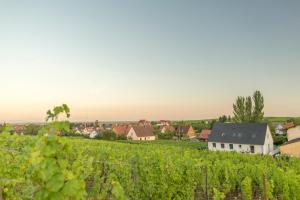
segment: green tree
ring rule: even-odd
[[[102,135],[102,139],[107,140],[116,140],[117,138],[116,134],[111,130],[107,130],[103,131],[101,135]]]
[[[24,132],[25,135],[37,135],[39,131],[40,127],[39,125],[31,124],[30,124],[26,126]]]
[[[263,113],[264,105],[264,99],[260,91],[255,91],[252,98],[250,96],[248,97],[243,97],[239,96],[236,100],[236,101],[233,105],[234,121],[239,123],[246,122],[262,122],[264,117],[264,111]]]
[[[233,105],[234,114],[234,118],[236,122],[244,122],[245,120],[245,98],[240,96],[236,99],[236,103],[234,104]]]
[[[261,93],[260,91],[255,91],[254,96],[253,94],[254,108],[251,122],[259,122],[263,121],[264,115],[263,108],[264,110],[264,98]]]
[[[247,122],[251,122],[252,120],[252,100],[250,96],[246,98],[245,103],[245,117],[244,121]]]

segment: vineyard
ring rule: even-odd
[[[3,135],[0,139],[0,169],[1,175],[0,184],[3,199],[57,199],[59,194],[71,194],[69,199],[208,199],[288,199],[300,199],[300,161],[295,159],[283,158],[274,159],[269,157],[245,155],[232,153],[219,153],[185,149],[167,146],[136,145],[78,139],[59,138],[59,142],[64,146],[54,150],[44,146],[45,156],[54,152],[58,156],[56,161],[61,166],[65,166],[66,174],[61,178],[54,173],[56,166],[49,160],[39,158],[35,149],[39,139],[38,137],[12,136]],[[73,184],[63,185],[70,182],[71,179]],[[41,188],[45,190],[42,194]]]
[[[108,200],[112,199],[121,200],[129,199],[134,200],[175,200],[190,199],[202,200],[241,199],[245,200],[258,199],[266,200],[271,199],[294,200],[300,199],[300,160],[286,157],[273,158],[268,156],[252,155],[222,152],[211,152],[190,148],[183,148],[177,145],[152,144],[148,143],[144,145],[63,137],[59,136],[62,130],[69,130],[69,123],[65,121],[57,121],[57,115],[63,113],[69,116],[69,110],[65,105],[48,112],[47,120],[51,121],[40,130],[39,136],[21,136],[9,134],[9,127],[6,127],[0,137],[0,199],[93,199]]]

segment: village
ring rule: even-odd
[[[243,153],[248,153],[268,155],[276,155],[280,153],[286,155],[300,158],[300,124],[296,124],[289,120],[287,122],[259,123],[246,123],[220,122],[220,120],[204,120],[197,123],[203,124],[201,128],[195,124],[191,124],[167,120],[150,121],[144,119],[136,122],[132,122],[102,123],[98,121],[92,122],[82,122],[72,123],[72,134],[65,133],[66,136],[81,136],[85,138],[94,139],[122,140],[137,141],[171,140],[176,141],[183,140],[197,142],[206,142],[208,150],[213,151],[233,151]],[[34,125],[14,125],[13,133],[21,135],[26,134],[26,130]],[[279,144],[274,142],[274,138],[287,138]],[[103,135],[109,135],[108,138]]]

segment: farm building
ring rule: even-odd
[[[267,124],[251,123],[216,123],[213,127],[212,133],[209,135],[208,142],[208,146],[209,150],[216,151],[234,151],[238,152],[247,153],[263,154],[265,155],[271,153],[273,150],[273,139],[269,128]]]
[[[148,126],[132,126],[129,131],[127,135],[127,138],[130,140],[155,140],[156,138],[153,132],[153,128]]]
[[[199,136],[199,139],[203,141],[208,141],[209,135],[211,134],[211,130],[206,129],[202,129],[202,130]]]
[[[115,127],[114,125],[112,131],[118,136],[127,135],[131,127],[130,125],[116,125]]]
[[[172,126],[168,126],[170,125],[166,126],[162,126],[160,129],[160,131],[161,133],[172,132],[172,133],[175,132],[175,128]]]
[[[280,150],[281,154],[283,154],[292,156],[300,158],[300,138],[299,138],[289,141],[286,143],[280,146]]]
[[[178,126],[176,129],[176,135],[179,137],[194,138],[195,138],[195,131],[191,125],[186,125],[188,126]]]

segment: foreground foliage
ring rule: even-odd
[[[87,198],[102,199],[203,199],[207,196],[211,198],[220,199],[224,197],[251,199],[251,198],[272,199],[300,199],[300,164],[299,160],[288,158],[279,158],[275,159],[271,157],[201,151],[184,148],[154,144],[142,145],[124,144],[120,143],[80,139],[60,138],[58,143],[63,144],[54,151],[45,149],[34,163],[32,155],[36,157],[38,137],[0,135],[0,164],[2,196],[7,199],[48,199],[40,196],[45,191],[53,199],[60,194],[71,194],[64,199],[83,199]],[[54,136],[44,141],[58,145],[57,141]],[[46,159],[49,163],[45,165],[39,159]],[[80,180],[84,180],[83,184]]]

